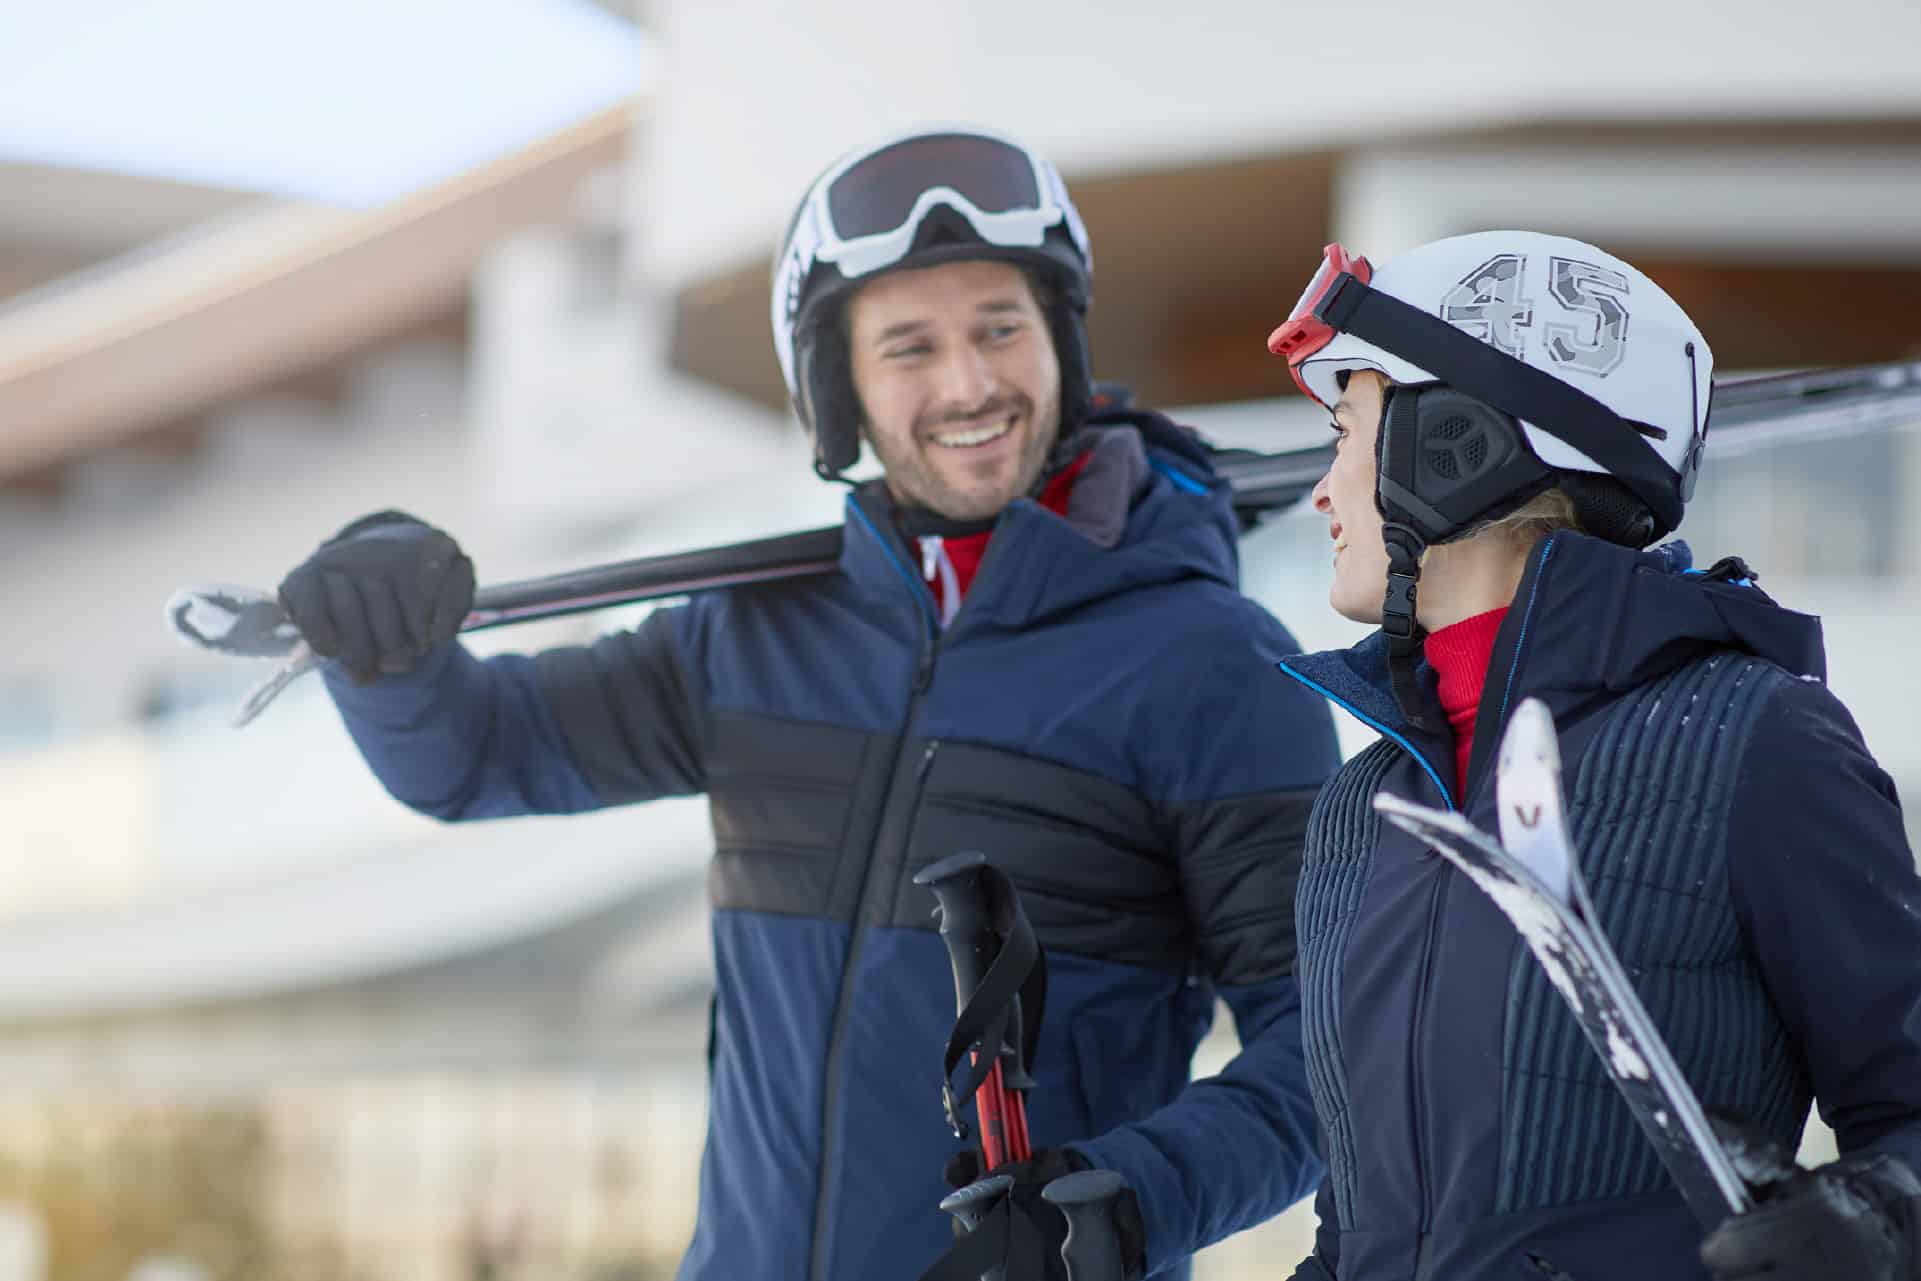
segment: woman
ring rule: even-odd
[[[1491,232],[1433,242],[1375,270],[1336,246],[1271,347],[1334,420],[1337,458],[1313,495],[1334,543],[1333,607],[1382,630],[1350,651],[1284,659],[1279,666],[1381,732],[1324,790],[1312,816],[1296,910],[1308,1064],[1329,1165],[1316,1250],[1296,1278],[1382,1279],[1915,1278],[1921,1269],[1921,895],[1893,787],[1826,686],[1819,621],[1775,605],[1737,559],[1695,572],[1682,544],[1641,551],[1678,524],[1699,466],[1712,379],[1709,347],[1679,307],[1640,271],[1588,244],[1533,233]],[[1569,1014],[1503,916],[1443,861],[1376,816],[1370,800],[1383,789],[1494,827],[1492,760],[1509,711],[1530,695],[1548,703],[1560,733],[1572,831],[1603,926],[1703,1104],[1791,1153],[1814,1098],[1840,1141],[1841,1160],[1761,1186],[1756,1210],[1704,1236]]]

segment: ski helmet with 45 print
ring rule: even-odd
[[[790,221],[775,263],[770,316],[775,343],[790,398],[814,442],[816,471],[835,477],[859,457],[861,408],[854,388],[842,316],[847,301],[862,284],[880,273],[967,259],[996,259],[1019,265],[1039,278],[1061,374],[1061,410],[1064,429],[1084,418],[1092,398],[1083,319],[1090,293],[1091,258],[1085,229],[1055,168],[1025,145],[985,130],[956,127],[895,134],[844,156],[813,182]]]
[[[1704,338],[1678,305],[1643,272],[1587,243],[1532,232],[1496,231],[1439,240],[1391,260],[1379,269],[1335,244],[1287,319],[1268,339],[1303,391],[1332,412],[1352,372],[1371,369],[1389,380],[1376,437],[1376,495],[1388,564],[1381,617],[1396,700],[1415,727],[1437,728],[1415,670],[1421,645],[1418,596],[1424,554],[1430,546],[1469,536],[1553,486],[1565,491],[1587,532],[1628,546],[1644,546],[1677,526],[1698,474],[1711,394],[1712,359]]]
[[[1698,474],[1712,387],[1712,354],[1700,331],[1662,288],[1632,265],[1588,243],[1535,232],[1491,231],[1433,241],[1377,268],[1334,244],[1288,320],[1269,337],[1270,350],[1285,357],[1300,389],[1331,410],[1353,370],[1376,370],[1394,384],[1380,428],[1380,504],[1388,523],[1404,525],[1429,545],[1465,535],[1555,483],[1569,489],[1591,533],[1642,546],[1677,526]],[[1582,477],[1606,477],[1614,484],[1582,484]]]

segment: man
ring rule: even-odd
[[[352,524],[283,583],[282,600],[315,650],[336,659],[327,682],[365,758],[399,799],[444,819],[572,810],[706,791],[718,844],[711,878],[717,975],[710,1118],[698,1224],[682,1278],[911,1279],[947,1247],[942,1170],[959,1147],[940,1112],[936,1064],[953,1018],[952,978],[916,871],[959,850],[983,850],[1015,880],[1049,957],[1050,984],[1030,1101],[1035,1149],[1013,1201],[1054,1252],[1065,1226],[1036,1190],[1056,1173],[1096,1164],[1127,1178],[1122,1232],[1134,1271],[1179,1273],[1188,1254],[1303,1197],[1321,1173],[1301,1055],[1291,906],[1300,839],[1314,791],[1338,763],[1330,716],[1312,694],[1262,677],[1295,646],[1284,628],[1237,593],[1236,531],[1227,496],[1191,435],[1149,412],[1094,412],[1083,328],[1090,269],[1085,232],[1053,167],[1015,142],[975,131],[912,134],[852,153],[814,183],[791,222],[776,269],[772,319],[782,367],[823,477],[838,478],[868,442],[885,476],[850,493],[838,576],[710,594],[591,646],[477,661],[450,640],[472,594],[472,569],[446,535],[390,512]],[[1188,1086],[1188,1064],[1220,992],[1235,1013],[1244,1051],[1218,1078]]]

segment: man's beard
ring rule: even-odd
[[[1011,390],[997,393],[979,406],[963,410],[943,409],[916,420],[911,440],[899,456],[864,425],[863,431],[881,464],[890,490],[900,503],[924,508],[954,520],[976,520],[994,517],[1014,499],[1032,490],[1046,464],[1059,433],[1059,400],[1040,408],[1023,392]],[[931,433],[946,425],[990,424],[1016,414],[1028,425],[1008,488],[985,494],[978,487],[950,484],[931,464],[930,455],[944,447],[932,442]]]

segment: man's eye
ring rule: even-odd
[[[916,343],[910,345],[888,349],[882,353],[884,359],[895,359],[910,358],[924,354],[930,349],[926,343]]]

